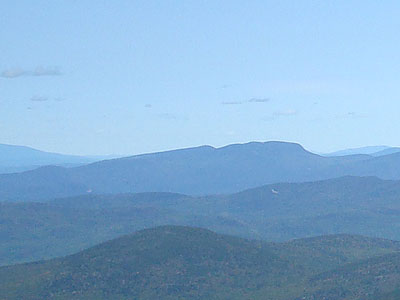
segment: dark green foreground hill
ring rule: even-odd
[[[174,226],[165,226],[145,230],[104,243],[89,249],[67,257],[40,262],[4,267],[0,268],[0,299],[182,299],[304,299],[346,299],[351,300],[364,299],[365,293],[369,293],[371,299],[379,299],[396,295],[396,288],[400,282],[399,274],[400,262],[399,258],[400,243],[384,240],[345,235],[328,236],[299,240],[278,244],[256,242],[234,237],[217,234],[204,229]],[[373,269],[375,273],[365,272],[365,268]],[[380,276],[378,281],[375,276]]]

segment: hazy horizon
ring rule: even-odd
[[[367,145],[398,145],[398,113],[400,107],[398,83],[399,50],[398,35],[400,3],[389,0],[385,5],[372,1],[338,1],[334,3],[310,1],[255,1],[244,3],[238,1],[204,2],[115,1],[111,2],[49,1],[6,1],[0,7],[5,13],[1,20],[0,71],[0,143],[22,145],[52,152],[71,154],[138,154],[203,145],[220,146],[251,141],[283,140],[296,142],[311,150],[324,153]]]
[[[24,145],[8,144],[0,143],[0,145],[15,146],[20,146],[30,148],[41,151],[54,153],[66,155],[71,155],[92,157],[101,156],[107,157],[108,156],[118,158],[116,157],[131,156],[145,154],[161,152],[171,151],[183,149],[193,148],[205,146],[210,146],[214,148],[223,148],[223,147],[235,144],[244,144],[256,142],[257,143],[278,142],[289,143],[293,143],[301,145],[305,150],[319,155],[332,154],[345,151],[371,148],[381,148],[379,147],[388,148],[397,148],[400,146],[378,145],[369,145],[357,147],[341,148],[326,152],[322,152],[314,149],[310,149],[306,147],[302,144],[297,142],[291,141],[279,140],[257,141],[249,141],[225,144],[221,145],[213,145],[207,144],[195,145],[184,147],[163,149],[156,151],[147,152],[131,153],[76,153],[53,152],[45,149],[41,149],[28,145]],[[379,149],[375,152],[377,152],[384,149]]]
[[[400,124],[399,53],[400,1],[236,0],[206,1],[174,0],[108,0],[88,1],[68,0],[0,1],[0,4],[0,169],[0,299],[63,299],[130,300],[179,299],[210,300],[215,299],[290,300],[297,299],[400,300]]]

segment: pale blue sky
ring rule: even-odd
[[[10,1],[0,3],[0,143],[27,145],[50,151],[78,154],[133,154],[207,144],[218,146],[236,142],[278,140],[299,142],[307,148],[323,152],[344,148],[376,144],[399,145],[400,117],[400,41],[398,31],[400,27],[400,1],[147,1]]]

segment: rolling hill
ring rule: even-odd
[[[399,263],[395,258],[399,255],[400,246],[398,242],[344,235],[312,238],[280,244],[271,244],[251,241],[229,236],[221,235],[203,229],[174,226],[164,226],[137,232],[102,244],[70,256],[46,261],[0,268],[0,298],[5,299],[113,299],[269,299],[279,300],[310,299],[315,295],[328,295],[332,299],[356,300],[365,295],[375,296],[382,291],[389,293],[395,292],[399,282],[398,275],[390,277],[390,281],[368,281],[369,285],[367,289],[363,289],[369,279],[382,272],[382,267],[386,268],[383,277],[393,273]],[[330,280],[345,281],[339,292],[330,288],[332,284]],[[375,273],[359,273],[365,268],[374,269]],[[341,270],[346,270],[345,277],[340,274]],[[339,297],[344,294],[349,296],[345,298]],[[354,290],[362,291],[357,294]]]
[[[346,233],[400,240],[400,181],[381,180],[375,177],[344,177],[322,181],[303,183],[286,183],[267,185],[233,194],[196,197],[170,193],[115,194],[101,195],[91,194],[57,199],[44,203],[0,203],[0,265],[4,265],[50,258],[74,253],[104,241],[138,230],[161,225],[183,225],[207,228],[216,232],[260,240],[279,241],[323,235]]]
[[[400,179],[400,153],[373,158],[367,155],[360,155],[337,157],[324,157],[308,152],[298,144],[279,142],[267,142],[230,145],[222,148],[214,148],[208,146],[163,152],[102,161],[76,168],[45,167],[22,173],[0,175],[0,199],[4,201],[34,201],[85,194],[89,192],[99,194],[109,193],[168,192],[196,195],[231,193],[265,184],[281,182],[301,182],[319,180],[349,175],[360,176],[377,176],[383,179]]]
[[[344,265],[333,270],[321,273],[310,278],[308,284],[313,291],[299,299],[311,300],[316,299],[343,299],[392,300],[399,299],[400,292],[399,288],[400,280],[400,253],[396,252],[394,253],[370,258]]]
[[[183,201],[187,197],[179,194],[153,193],[144,194],[114,195],[97,196],[93,195],[58,200],[53,203],[0,203],[0,265],[7,265],[44,259],[67,255],[84,249],[113,238],[142,229],[162,225],[171,224],[197,226],[213,228],[222,232],[233,232],[245,236],[249,233],[247,228],[231,219],[217,216],[207,216],[188,211],[178,211],[173,208],[174,204]]]

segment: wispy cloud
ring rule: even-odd
[[[153,107],[152,104],[148,104],[150,103],[144,105],[146,106],[143,107],[148,108],[152,108]]]
[[[32,96],[30,100],[36,102],[44,102],[49,100],[49,98],[45,96],[41,96],[35,95],[36,96]]]
[[[341,115],[338,115],[337,118],[348,118],[353,119],[366,118],[367,116],[367,115],[363,113],[360,113],[352,111]]]
[[[21,69],[15,68],[16,69],[11,69],[3,70],[0,75],[3,78],[13,78],[20,77],[25,75],[26,71],[25,71]]]
[[[292,117],[297,115],[298,113],[298,111],[291,109],[288,110],[276,111],[271,115],[265,117],[261,120],[268,121],[272,121],[285,117]]]
[[[0,73],[0,77],[8,79],[11,79],[21,77],[30,77],[51,76],[58,76],[63,75],[58,67],[44,67],[40,66],[32,70],[26,70],[19,68],[13,68],[4,70]]]
[[[184,116],[175,114],[173,113],[161,113],[157,115],[160,118],[166,120],[180,120],[180,121],[184,120],[188,120],[188,118]]]
[[[242,102],[236,101],[224,101],[226,102],[221,102],[222,105],[238,105],[242,104]]]
[[[32,76],[57,76],[62,75],[62,74],[59,68],[55,67],[50,67],[52,68],[46,67],[37,67],[32,73],[31,71]]]
[[[270,101],[270,98],[252,98],[248,100],[247,101],[247,102],[252,103],[265,103]]]
[[[62,102],[66,100],[65,98],[61,97],[56,97],[54,98],[43,95],[35,95],[30,98],[30,101],[37,102],[44,102],[49,101]]]
[[[226,101],[220,103],[223,105],[237,105],[249,103],[265,103],[270,101],[270,98],[250,98],[250,99],[243,101]]]

